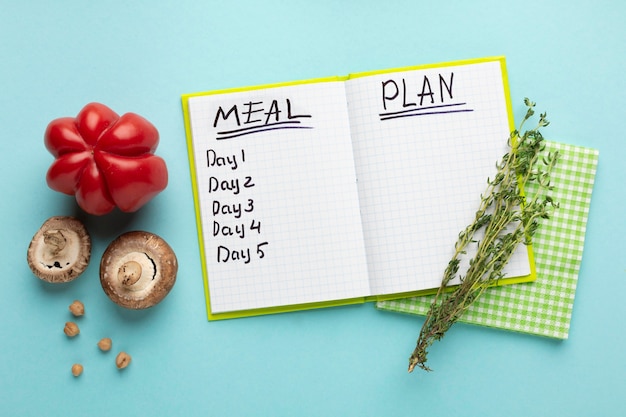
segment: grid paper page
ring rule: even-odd
[[[472,222],[488,177],[496,174],[495,164],[507,150],[507,140],[510,134],[504,83],[500,61],[369,75],[348,80],[346,84],[365,241],[372,292],[380,295],[434,288],[440,285],[444,269],[452,256],[459,232]],[[530,272],[527,249],[521,244],[507,267],[507,276],[527,276]]]
[[[341,81],[294,85],[191,97],[189,104],[204,245],[212,314],[276,306],[282,306],[366,296],[369,290],[344,85]]]
[[[582,260],[587,221],[599,154],[598,150],[553,142],[546,142],[544,153],[559,151],[560,159],[552,174],[553,194],[560,207],[549,221],[543,223],[534,236],[533,243],[537,274],[537,280],[530,283],[491,288],[472,304],[458,321],[508,330],[561,339],[568,339],[580,265]],[[381,309],[392,311],[423,315],[427,314],[432,300],[432,296],[427,296],[380,302],[376,305]],[[530,197],[537,190],[534,184],[525,190]]]

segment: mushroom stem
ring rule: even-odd
[[[60,230],[50,230],[43,232],[43,237],[44,243],[48,249],[49,248],[52,255],[55,256],[59,254],[66,246],[67,240],[63,234]]]
[[[125,286],[131,286],[135,284],[140,278],[142,274],[142,268],[139,262],[133,261],[128,261],[122,265],[119,269],[118,274],[118,280]]]

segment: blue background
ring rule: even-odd
[[[624,136],[626,3],[617,1],[571,2],[523,1],[283,1],[27,1],[0,1],[0,189],[2,269],[0,296],[0,414],[4,416],[82,415],[347,416],[457,415],[466,416],[624,415],[626,283],[624,199],[626,140]],[[494,55],[506,55],[516,118],[523,114],[523,97],[530,96],[553,122],[544,132],[548,139],[600,149],[600,159],[569,340],[559,341],[460,324],[432,348],[429,362],[436,372],[407,374],[406,365],[423,319],[376,310],[372,304],[209,323],[206,316],[180,96],[184,93]],[[53,157],[43,147],[43,133],[48,122],[57,117],[74,116],[88,101],[101,101],[120,113],[135,111],[152,121],[162,134],[157,153],[167,159],[170,175],[169,188],[135,215],[113,214],[99,218],[80,214],[73,199],[50,190],[43,179]],[[108,300],[99,286],[98,271],[99,257],[114,236],[131,229],[145,229],[163,236],[176,251],[180,265],[178,282],[164,302],[149,311],[125,311]],[[70,285],[50,286],[33,277],[24,259],[29,241],[46,217],[73,214],[85,220],[93,238],[93,259],[86,273]],[[78,321],[83,333],[74,340],[67,339],[61,329],[70,316],[67,307],[75,297],[85,302],[87,314]],[[135,358],[129,368],[120,373],[113,364],[118,350],[126,350]],[[115,351],[104,354],[95,347],[102,336],[112,337]],[[71,377],[70,365],[80,361],[86,368],[80,379]]]

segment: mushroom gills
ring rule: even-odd
[[[100,280],[104,291],[111,300],[122,307],[133,309],[143,309],[151,307],[160,302],[169,292],[175,283],[178,265],[175,254],[170,246],[161,238],[153,233],[141,231],[131,231],[118,236],[107,248],[102,257],[100,265]]]
[[[66,216],[55,216],[46,220],[31,240],[27,253],[27,261],[32,271],[38,278],[51,283],[61,283],[71,281],[84,272],[88,265],[91,253],[91,241],[88,233],[82,222],[72,217]]]

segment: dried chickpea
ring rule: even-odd
[[[85,312],[84,308],[84,304],[80,301],[79,300],[75,300],[69,307],[70,312],[76,317],[83,316]]]
[[[77,324],[73,322],[66,322],[64,329],[64,333],[69,337],[73,337],[79,334],[80,330]]]
[[[123,369],[127,367],[130,363],[132,359],[131,356],[126,353],[122,351],[117,355],[116,360],[116,365],[118,369]]]
[[[83,371],[83,366],[80,364],[74,364],[71,369],[72,375],[75,377],[77,377],[81,375]]]
[[[110,350],[112,346],[112,340],[109,338],[102,338],[97,344],[100,350],[105,351],[105,352]]]

